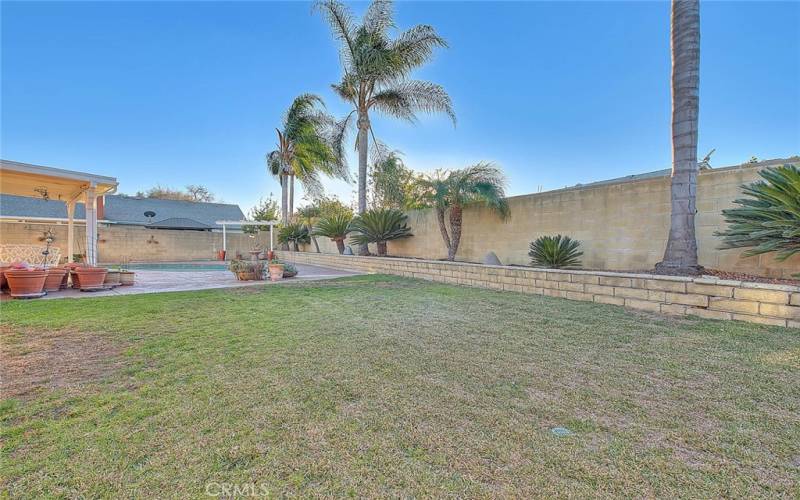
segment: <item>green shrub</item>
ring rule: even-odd
[[[336,243],[339,254],[343,254],[345,245],[344,240],[351,231],[351,216],[345,213],[340,213],[324,217],[319,220],[313,231],[313,235],[327,237]]]
[[[299,223],[290,223],[281,227],[278,233],[278,241],[281,243],[293,243],[293,247],[294,251],[299,251],[298,244],[306,244],[310,243],[310,236],[308,228],[306,225]]]
[[[776,252],[775,258],[780,261],[800,252],[800,169],[792,164],[764,169],[758,173],[765,180],[742,186],[743,193],[749,197],[733,201],[738,207],[722,210],[723,215],[728,226],[726,230],[715,233],[724,238],[722,249],[737,248],[749,248],[743,253],[749,256],[772,252]]]
[[[351,232],[358,233],[351,237],[354,244],[361,245],[371,243],[376,243],[379,256],[386,256],[386,241],[413,236],[407,225],[407,216],[401,210],[393,209],[379,209],[367,211],[351,221]]]
[[[530,244],[530,250],[528,255],[532,258],[531,262],[532,266],[558,269],[563,268],[575,268],[580,267],[580,258],[584,253],[578,250],[580,242],[559,234],[556,236],[543,236],[538,238]]]

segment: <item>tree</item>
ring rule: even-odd
[[[385,256],[387,252],[387,241],[413,236],[407,225],[407,216],[402,211],[394,209],[379,209],[366,211],[353,219],[350,224],[350,231],[356,233],[350,240],[359,245],[367,245],[371,243],[376,243],[378,256]]]
[[[351,224],[352,216],[342,213],[320,218],[311,234],[329,238],[336,243],[339,254],[343,254],[345,249],[344,240],[348,233],[352,232]]]
[[[336,0],[329,0],[316,3],[317,9],[322,12],[340,46],[340,59],[343,66],[343,75],[339,83],[332,85],[333,91],[354,108],[338,125],[336,137],[338,151],[343,151],[348,129],[352,126],[354,117],[357,131],[356,141],[358,154],[358,213],[363,214],[367,209],[367,180],[369,137],[372,132],[370,111],[374,110],[415,124],[418,112],[447,114],[455,125],[455,117],[450,97],[441,86],[430,82],[409,79],[410,73],[431,60],[435,48],[448,46],[430,25],[418,25],[392,38],[390,32],[395,26],[393,18],[393,5],[392,1],[374,0],[368,7],[359,25],[356,21],[350,9]],[[368,254],[366,246],[362,245],[359,253]]]
[[[348,176],[344,156],[337,154],[337,150],[332,145],[334,129],[334,120],[319,108],[325,105],[319,96],[311,94],[302,94],[295,99],[283,118],[282,129],[276,129],[278,141],[277,148],[267,155],[267,166],[270,173],[279,179],[282,191],[281,200],[282,220],[284,224],[288,224],[293,213],[294,193],[294,177],[302,182],[306,193],[312,196],[321,195],[323,189],[320,178],[320,174],[341,178],[347,180]]]
[[[296,223],[289,223],[289,224],[281,226],[278,233],[278,241],[283,244],[293,243],[293,251],[299,251],[299,244],[306,244],[310,242],[309,229],[304,224]]]
[[[413,205],[415,180],[415,175],[413,171],[405,166],[399,152],[394,151],[374,162],[371,176],[373,197],[372,204],[373,208],[384,208],[407,209]]]
[[[253,221],[274,221],[278,220],[278,206],[277,201],[272,198],[272,194],[268,199],[261,199],[258,204],[251,208],[248,214],[249,219]],[[260,231],[268,231],[270,226],[243,226],[243,232],[250,234],[254,234]]]
[[[299,221],[306,227],[309,232],[311,240],[315,247],[316,253],[320,253],[319,245],[316,239],[316,236],[313,231],[314,226],[320,215],[320,209],[318,205],[314,204],[310,204],[298,208],[297,213]]]
[[[656,265],[656,269],[663,272],[682,272],[694,274],[699,271],[695,230],[696,198],[696,188],[698,171],[697,152],[699,102],[699,57],[700,45],[699,0],[672,0],[671,40],[672,60],[672,148],[673,162],[671,182],[671,219],[668,239],[663,260]]]
[[[449,172],[440,170],[419,180],[424,204],[435,209],[440,232],[448,252],[447,260],[454,261],[460,242],[463,223],[463,207],[472,204],[481,204],[495,211],[504,219],[509,215],[509,208],[505,198],[505,179],[501,171],[490,163],[483,162],[466,168]],[[445,218],[449,219],[449,233],[446,222]]]
[[[206,187],[199,185],[187,185],[185,191],[157,185],[145,191],[138,191],[135,196],[141,198],[163,199],[183,201],[204,202],[215,202],[215,195],[209,191]]]

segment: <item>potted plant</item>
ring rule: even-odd
[[[48,292],[52,292],[57,291],[61,288],[62,282],[65,277],[67,273],[67,269],[62,267],[50,267],[48,271],[44,286],[44,291]]]
[[[103,289],[105,288],[104,283],[108,271],[106,268],[93,266],[78,266],[74,272],[78,279],[78,288],[82,291],[89,291]]]
[[[32,268],[26,263],[18,263],[12,265],[10,269],[6,270],[4,274],[7,280],[11,296],[17,298],[34,298],[44,296],[44,287],[48,272],[41,268]]]
[[[263,269],[260,263],[256,262],[248,262],[241,260],[232,260],[229,266],[229,270],[234,273],[237,279],[243,281],[258,280],[262,279],[262,275]]]
[[[298,273],[297,267],[292,264],[288,263],[287,263],[285,264],[284,265],[283,278],[290,278],[295,277]]]
[[[270,280],[274,282],[283,279],[283,275],[285,267],[283,263],[277,260],[270,261],[268,266],[270,278]]]
[[[8,289],[7,281],[5,277],[5,271],[11,268],[11,264],[0,264],[0,291],[4,291]]]

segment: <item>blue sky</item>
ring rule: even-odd
[[[294,96],[305,91],[321,94],[332,112],[340,116],[348,109],[328,89],[340,74],[336,48],[321,17],[312,13],[309,3],[242,2],[2,3],[2,158],[117,176],[121,192],[130,193],[157,184],[174,187],[202,183],[226,201],[239,203],[245,211],[261,197],[280,190],[264,170],[263,157],[275,144],[274,128]],[[417,126],[375,116],[372,123],[378,137],[405,154],[406,165],[419,170],[461,167],[484,159],[498,162],[509,176],[509,194],[521,194],[669,167],[670,163],[669,6],[667,2],[577,3],[401,2],[395,7],[400,28],[422,23],[434,25],[451,45],[415,76],[443,84],[453,98],[459,123],[455,128],[443,117],[423,118]],[[715,147],[714,166],[737,164],[749,159],[782,157],[800,153],[800,2],[702,2],[700,155]],[[340,182],[329,182],[328,191],[349,201],[353,187]],[[361,13],[366,4],[354,2],[353,9]]]

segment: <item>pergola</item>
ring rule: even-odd
[[[273,227],[279,223],[279,221],[249,221],[245,220],[235,221],[228,221],[222,220],[215,223],[222,226],[223,244],[223,250],[227,252],[227,235],[226,226],[230,225],[243,226],[269,226],[270,234],[270,251],[274,250],[273,237]]]
[[[0,160],[0,194],[39,198],[47,200],[59,200],[66,203],[68,232],[67,245],[68,262],[73,262],[74,246],[74,210],[76,202],[83,201],[85,205],[86,245],[86,262],[92,265],[97,264],[97,197],[115,192],[118,185],[117,178],[5,160]]]

